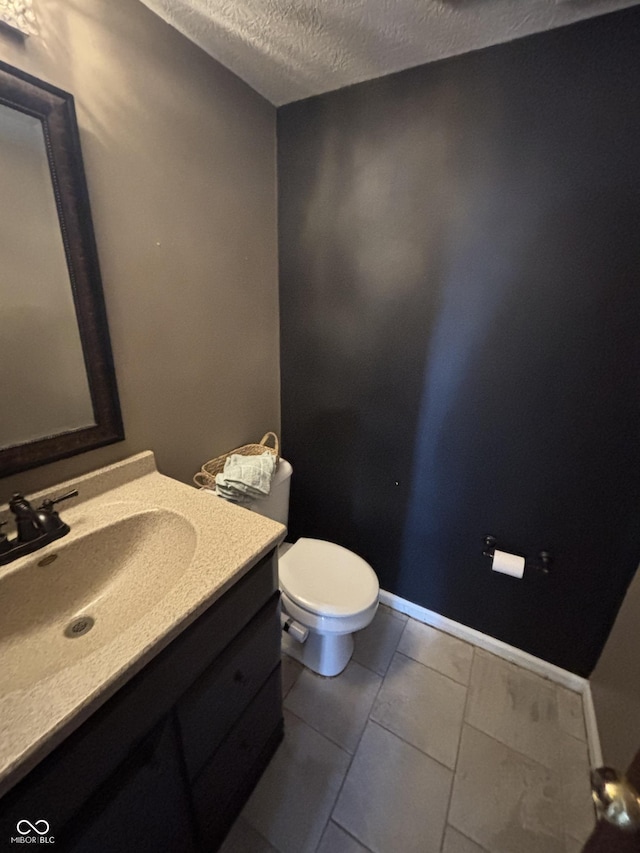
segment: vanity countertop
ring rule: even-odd
[[[33,502],[76,488],[80,496],[62,504],[59,515],[72,527],[69,535],[0,569],[0,583],[28,562],[39,561],[81,541],[99,529],[109,528],[134,514],[153,515],[162,522],[162,511],[189,522],[191,555],[187,566],[176,566],[176,576],[169,578],[167,591],[152,605],[142,603],[139,612],[129,604],[118,624],[117,615],[103,621],[97,615],[95,627],[82,638],[66,639],[62,630],[77,613],[77,601],[67,613],[56,614],[56,639],[45,649],[34,644],[32,656],[59,654],[61,658],[35,680],[25,676],[24,668],[17,663],[27,647],[39,641],[31,634],[17,632],[0,639],[0,708],[0,796],[6,792],[78,726],[284,538],[285,528],[276,522],[158,473],[153,453],[146,452],[33,496]],[[99,589],[83,603],[82,613],[100,612],[100,599],[105,589]],[[151,568],[164,541],[156,535],[143,558]],[[81,570],[91,574],[91,551]],[[120,578],[120,595],[126,595],[126,586]],[[95,553],[96,565],[103,555]],[[7,517],[3,507],[0,520]],[[46,565],[36,570],[46,573]]]

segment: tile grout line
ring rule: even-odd
[[[493,655],[579,695],[582,701],[586,732],[586,741],[589,751],[591,768],[603,765],[601,744],[589,680],[585,678],[478,631],[381,589],[380,602],[389,609],[470,645],[474,648]]]
[[[472,648],[472,657],[469,675],[469,681],[466,685],[398,649],[410,621],[422,624],[409,615],[399,636],[386,668],[384,675],[360,662],[354,661],[364,669],[381,679],[359,738],[352,753],[334,739],[288,709],[291,714],[319,735],[325,738],[349,757],[349,762],[335,799],[328,819],[323,828],[319,844],[330,822],[334,822],[343,831],[352,837],[360,844],[363,844],[338,822],[333,815],[336,805],[368,724],[373,723],[403,743],[421,753],[440,766],[452,773],[452,783],[441,843],[442,846],[449,821],[453,790],[461,746],[462,734],[465,725],[500,744],[524,759],[532,762],[546,771],[557,773],[556,768],[552,767],[505,742],[498,737],[467,721],[467,712],[469,707],[471,674],[478,650],[483,655],[488,651],[463,640],[460,640]],[[466,692],[461,725],[457,746],[455,763],[453,768],[447,765],[381,722],[372,717],[377,700],[386,680],[395,655],[400,655],[432,672],[442,676],[451,682],[464,688]],[[558,732],[576,742],[588,746],[588,740],[575,735],[558,725]],[[543,676],[543,680],[553,688],[558,702],[557,692],[563,689],[567,690],[566,686],[555,683]],[[518,665],[515,661],[506,661],[511,665],[529,675],[540,676]],[[563,836],[579,842],[578,838],[571,834],[563,825]],[[289,694],[304,671],[303,667],[287,693]],[[457,832],[461,832],[457,827],[453,827]]]
[[[339,744],[322,732],[321,732],[293,711],[288,708],[284,709],[284,704],[282,710],[286,710],[289,715],[293,717],[300,723],[305,726],[343,752],[349,759],[343,778],[331,808],[329,816],[320,834],[318,844],[314,850],[317,850],[322,841],[323,836],[329,823],[332,819],[333,809],[334,809],[355,753],[351,754]],[[253,830],[279,853],[283,853],[273,842],[263,836],[255,826],[248,820],[244,818],[246,822]],[[302,675],[302,669],[298,676]],[[286,726],[285,728],[285,737],[286,735]]]
[[[452,774],[451,789],[453,785],[460,746],[462,729],[464,725],[469,692],[469,684],[462,684],[446,674],[427,665],[398,650],[398,648],[410,622],[418,624],[423,624],[408,615],[403,630],[400,634],[383,676],[378,672],[357,661],[362,666],[371,672],[381,677],[381,681],[359,740],[351,759],[334,805],[334,809],[349,771],[358,749],[364,733],[369,723],[379,727],[406,745],[416,750]],[[409,741],[382,723],[372,718],[372,714],[378,697],[383,687],[393,659],[398,654],[399,654],[424,668],[445,678],[452,683],[465,689],[465,700],[459,737],[456,752],[456,759],[453,769],[432,755]],[[323,835],[329,822],[332,821],[347,833],[347,831],[337,819],[333,819],[333,810],[323,831]],[[469,671],[469,680],[471,673],[471,667],[475,658],[476,645],[461,641],[470,646],[472,653],[472,659]],[[440,845],[440,849],[443,843],[447,825],[446,818]],[[452,789],[449,794],[449,799],[447,811],[447,819],[450,806]],[[360,840],[353,836],[358,843],[363,844]]]
[[[380,601],[387,606],[441,632],[468,643],[475,647],[515,664],[546,679],[562,685],[575,692],[582,694],[589,680],[572,672],[498,639],[400,597],[385,590],[380,591]]]
[[[360,667],[378,677],[380,681],[361,732],[352,754],[340,744],[292,711],[290,714],[342,751],[349,759],[326,822],[322,828],[316,850],[320,845],[330,823],[334,823],[339,829],[370,853],[374,853],[335,818],[334,813],[361,743],[365,731],[370,723],[376,725],[410,747],[421,753],[452,774],[446,814],[439,848],[441,852],[446,838],[447,827],[451,826],[456,832],[473,843],[478,844],[451,824],[449,820],[461,748],[462,733],[465,725],[500,744],[522,758],[548,771],[561,776],[556,769],[505,742],[500,738],[467,721],[467,716],[471,699],[471,675],[478,658],[476,652],[496,658],[516,668],[519,672],[543,679],[553,690],[558,705],[559,693],[563,690],[578,694],[584,723],[586,718],[584,696],[577,691],[519,663],[454,635],[448,636],[471,647],[472,652],[468,683],[464,684],[447,674],[398,649],[411,621],[417,624],[425,624],[407,614],[403,627],[389,657],[389,661],[382,673],[359,661],[353,661]],[[384,686],[392,663],[397,654],[466,689],[462,718],[453,769],[372,717],[376,703]],[[569,737],[571,741],[584,745],[590,750],[589,736],[580,737],[562,727],[558,719],[557,731],[560,735]],[[578,843],[582,842],[566,828],[563,821],[563,840],[569,839]],[[290,693],[304,671],[302,667],[283,699]],[[442,630],[431,625],[437,632]],[[388,618],[396,618],[391,613]]]
[[[546,771],[551,773],[558,777],[561,797],[564,801],[564,783],[561,771],[549,766],[525,753],[511,745],[504,742],[494,735],[488,733],[477,726],[467,721],[463,721],[463,728],[465,724],[470,728],[513,752],[518,756],[527,760]],[[566,836],[583,845],[584,842],[577,838],[570,832],[566,829],[564,816],[566,812],[562,809],[562,825],[563,837],[556,839],[564,843]],[[572,736],[568,733],[563,733],[570,737]],[[460,831],[457,827],[453,827],[458,831]],[[585,744],[584,740],[579,742]]]
[[[237,822],[241,819],[245,821],[246,825],[250,827],[252,831],[256,833],[259,837],[261,839],[278,853],[284,853],[270,841],[248,820],[242,817],[242,811],[237,817],[227,835],[228,836]],[[296,660],[288,655],[281,649],[281,682],[282,704],[282,709],[284,712],[284,702],[286,697],[291,691],[302,673],[302,668],[297,674],[295,678],[288,688],[286,692],[282,689],[282,657],[285,656],[294,662]],[[286,735],[286,731],[285,729],[284,735]],[[283,720],[283,727],[284,725],[284,718]]]
[[[380,677],[384,680],[387,675],[393,658],[396,653],[401,640],[406,630],[410,617],[402,624],[404,624],[403,630],[399,633],[398,639],[389,658],[389,661],[384,671],[385,672],[380,672],[368,666],[352,656],[351,660],[352,660]],[[396,617],[388,617],[392,619]],[[396,621],[402,621],[397,619],[396,619]],[[355,648],[354,653],[355,655]]]
[[[471,664],[469,671],[469,682],[466,687],[466,694],[457,746],[456,755],[452,777],[448,803],[440,846],[440,850],[442,850],[446,834],[446,830],[449,825],[449,819],[455,783],[461,746],[463,730],[465,725],[467,710],[470,698],[472,673],[476,658],[476,647],[472,646],[473,650]]]
[[[440,760],[436,758],[432,755],[409,741],[401,735],[389,728],[384,724],[374,719],[368,718],[367,722],[369,722],[387,732],[406,745],[410,747],[429,759],[450,773],[454,774],[455,770],[451,767],[445,764]]]
[[[381,676],[381,680],[377,691],[372,703],[371,708],[355,748],[339,789],[327,822],[324,827],[322,836],[326,830],[328,823],[333,820],[334,823],[356,840],[360,844],[368,850],[361,840],[354,836],[336,819],[334,819],[334,812],[343,789],[346,780],[361,743],[365,731],[370,722],[376,723],[371,718],[371,714],[383,685],[392,659],[396,652],[398,644],[406,629],[407,620],[395,646],[384,675]],[[377,675],[381,674],[373,672]]]
[[[288,714],[294,717],[301,723],[310,729],[333,745],[340,749],[345,755],[349,756],[349,761],[346,767],[343,778],[331,807],[328,817],[320,833],[318,843],[314,849],[317,851],[328,826],[332,819],[333,811],[350,767],[355,754],[351,755],[342,747],[337,744],[330,738],[320,732],[308,723],[297,714],[289,709],[286,709]]]
[[[286,693],[282,689],[282,703],[283,707],[286,698],[289,694],[297,682],[302,673],[303,669],[302,667],[294,679],[289,686]],[[281,656],[285,656],[294,662],[299,663],[296,660],[285,653],[287,652],[281,651]]]
[[[317,734],[324,738],[343,752],[352,758],[357,750],[362,734],[358,739],[357,744],[353,752],[347,749],[344,745],[339,743],[329,735],[319,729],[314,725],[303,718],[299,714],[287,707],[286,711],[293,716]],[[374,700],[374,703],[381,686],[380,684]],[[368,715],[363,730],[370,718]]]
[[[421,753],[452,774],[446,812],[438,850],[442,853],[448,826],[472,843],[478,845],[475,841],[449,822],[450,815],[461,749],[462,735],[466,725],[527,760],[547,771],[556,772],[554,768],[512,746],[494,735],[467,721],[471,698],[472,672],[478,661],[477,651],[481,655],[488,654],[514,666],[521,672],[540,677],[554,688],[556,703],[559,703],[559,693],[563,690],[576,691],[541,674],[534,672],[515,661],[506,659],[492,651],[452,635],[453,638],[470,646],[472,651],[468,683],[464,684],[447,674],[400,650],[399,647],[411,621],[417,624],[425,624],[408,615],[389,657],[389,661],[382,673],[359,661],[354,661],[358,666],[379,678],[379,683],[360,734],[351,753],[330,736],[321,731],[294,712],[287,709],[291,715],[347,755],[348,760],[327,819],[321,829],[315,852],[319,849],[329,824],[333,822],[338,829],[369,853],[376,853],[370,848],[366,847],[360,839],[342,825],[334,816],[337,804],[343,792],[346,780],[352,768],[354,759],[358,753],[364,733],[370,723],[379,727],[410,747]],[[418,664],[428,670],[441,676],[465,689],[465,698],[453,769],[372,717],[377,701],[386,681],[392,662],[397,655]],[[561,726],[558,719],[557,732],[590,749],[588,734],[585,738],[579,737]],[[561,842],[568,843],[567,839],[580,843],[579,839],[567,829],[563,821]],[[289,694],[305,670],[302,666],[283,698]],[[586,724],[584,696],[580,696],[583,720]],[[479,849],[486,853],[491,853],[479,845]]]
[[[327,823],[327,827],[331,823],[333,823],[343,832],[350,838],[356,842],[366,853],[376,853],[369,848],[365,846],[361,840],[360,840],[352,833],[339,824],[330,817]],[[325,829],[326,832],[326,826]]]
[[[374,707],[379,694],[383,688],[386,674],[382,679],[378,692],[371,707],[371,711],[368,718],[367,722],[371,722],[392,735],[405,744],[414,749],[448,771],[454,774],[460,745],[460,736],[458,742],[456,750],[456,757],[453,768],[449,766],[419,746],[413,743],[380,721],[372,718]],[[398,649],[404,630],[401,635],[387,670],[387,674],[396,655],[400,655],[434,673],[441,676],[457,686],[465,689],[465,700],[462,717],[461,730],[464,723],[464,717],[466,710],[466,705],[468,698],[468,689],[469,685],[462,684],[444,673],[431,667],[400,651]],[[475,649],[470,643],[472,650],[472,663],[474,658]],[[415,621],[412,617],[408,617],[407,624],[411,621]]]
[[[443,677],[457,685],[468,689],[468,683],[466,684],[458,680],[436,668],[421,661],[402,651],[396,649],[393,655],[401,655],[409,660],[422,666],[426,669]],[[472,654],[472,662],[474,656]]]
[[[287,711],[316,733],[337,747],[349,757],[349,761],[344,774],[342,781],[335,798],[328,818],[322,830],[316,850],[318,849],[328,825],[332,821],[344,831],[348,832],[337,820],[333,820],[333,814],[348,774],[358,749],[367,725],[371,720],[371,710],[368,714],[364,725],[355,747],[353,753],[349,753],[342,745],[336,743],[333,739],[317,729],[297,714],[289,709]],[[388,671],[391,661],[396,652],[399,643],[410,617],[405,620],[401,620],[391,615],[388,617],[404,623],[403,628],[399,635],[384,673],[383,675],[360,661],[354,660],[353,655],[350,660],[380,678],[380,682],[371,706],[372,710]],[[302,669],[297,675],[296,682],[304,670],[304,665]],[[292,690],[294,685],[292,685],[287,694]]]
[[[458,829],[458,828],[448,824],[450,826],[461,836],[472,844],[476,847],[483,853],[492,853],[488,849],[480,845],[465,833]]]
[[[550,771],[558,775],[560,774],[554,767],[550,767],[538,759],[532,757],[526,753],[510,744],[506,743],[498,737],[485,731],[474,724],[467,721],[463,723],[475,731],[489,738],[509,750],[515,753],[518,757],[523,758],[548,771]]]

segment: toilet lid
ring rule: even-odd
[[[298,605],[319,615],[334,616],[353,615],[371,606],[378,599],[379,587],[377,576],[367,562],[352,552],[336,544],[316,539],[300,538],[279,560],[279,579],[282,590]]]

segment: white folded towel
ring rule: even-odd
[[[269,495],[276,464],[276,458],[274,454],[266,452],[257,456],[243,456],[239,454],[232,454],[226,459],[223,472],[216,475],[216,493],[223,498],[238,503],[247,503],[251,500],[258,498],[263,498]]]

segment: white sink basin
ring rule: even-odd
[[[2,610],[0,622],[0,691],[16,689],[50,675],[84,658],[139,620],[167,594],[190,565],[197,543],[196,529],[187,518],[168,509],[152,508],[137,511],[71,538],[63,538],[41,550],[6,567],[0,577],[0,599]]]

